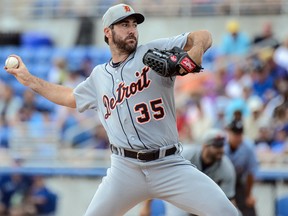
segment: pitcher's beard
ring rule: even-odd
[[[112,37],[113,43],[115,44],[117,48],[123,52],[127,53],[128,54],[132,53],[136,50],[138,43],[138,41],[136,37],[132,36],[130,36],[126,38],[123,40],[118,37],[113,30]],[[136,41],[133,43],[128,42],[126,41],[130,40],[133,39]]]

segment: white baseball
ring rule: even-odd
[[[11,56],[7,58],[5,62],[5,66],[8,68],[18,68],[19,66],[19,62],[17,58],[12,56]]]

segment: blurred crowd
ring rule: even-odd
[[[227,31],[223,35],[222,41],[211,48],[205,55],[203,60],[204,72],[182,77],[177,77],[175,90],[176,98],[177,124],[181,142],[185,144],[199,143],[204,133],[212,128],[225,129],[228,124],[234,120],[243,122],[243,134],[246,141],[255,148],[259,156],[258,160],[262,161],[261,155],[272,154],[278,159],[279,155],[284,156],[284,163],[288,152],[288,36],[280,41],[273,32],[273,25],[268,22],[263,24],[263,31],[253,37],[249,37],[236,20],[227,21]],[[11,148],[11,141],[15,132],[14,128],[24,125],[31,125],[32,132],[42,134],[38,131],[47,124],[51,124],[57,129],[60,145],[68,142],[72,147],[79,148],[91,147],[97,149],[109,149],[109,143],[105,131],[96,118],[91,120],[91,112],[79,114],[76,110],[63,107],[55,106],[29,89],[24,88],[18,89],[1,77],[0,84],[0,148],[7,149]],[[38,198],[33,197],[46,192],[42,177],[28,178],[24,181],[23,176],[11,175],[7,176],[1,175],[0,180],[0,194],[2,199],[0,205],[0,213],[9,211],[11,215],[20,215],[17,211],[27,211],[18,206],[20,196],[21,203],[27,202],[33,205],[24,205],[31,207],[29,215],[37,215],[37,202],[41,203],[42,195]],[[71,63],[67,57],[59,55],[50,62],[49,71],[46,78],[51,82],[74,87],[89,76],[94,66],[92,60],[88,58],[82,60],[79,68],[68,67]],[[7,191],[9,199],[9,204],[4,203]],[[16,188],[24,192],[19,195]],[[17,207],[10,208],[10,204]]]
[[[0,173],[0,216],[55,216],[56,210],[57,210],[58,196],[46,183],[45,176],[35,175],[34,176],[17,173],[11,174],[4,174]],[[19,160],[15,160],[13,166],[17,167],[21,166],[22,160],[18,159]]]
[[[79,147],[80,145],[83,147],[89,145],[84,141],[89,141],[92,147],[104,149],[108,148],[108,142],[107,137],[99,123],[95,117],[91,124],[91,111],[84,114],[81,114],[75,110],[64,107],[58,107],[51,103],[28,88],[15,89],[8,81],[2,80],[0,83],[0,112],[1,116],[0,123],[0,148],[7,148],[11,147],[11,141],[17,134],[19,128],[29,128],[26,132],[26,136],[36,136],[32,134],[45,135],[45,130],[48,126],[56,128],[58,141],[64,145],[68,142],[68,146]],[[88,76],[92,69],[88,66],[89,72],[85,71],[76,71],[68,70],[66,60],[62,58],[55,58],[47,79],[54,83],[62,84],[67,86],[74,87]],[[47,136],[54,136],[51,134]]]
[[[274,34],[272,23],[263,23],[263,31],[251,38],[244,32],[236,20],[229,20],[226,25],[227,29],[220,44],[216,44],[204,55],[203,64],[205,71],[199,74],[177,78],[175,88],[177,112],[177,122],[181,141],[185,143],[197,142],[204,131],[212,127],[224,128],[227,123],[237,116],[243,120],[245,127],[245,136],[253,142],[260,149],[280,153],[287,151],[288,118],[287,104],[288,94],[288,37],[281,42]],[[30,90],[22,87],[10,85],[7,76],[1,76],[0,85],[0,128],[0,147],[9,148],[9,143],[12,135],[10,130],[24,122],[40,128],[41,124],[51,123],[59,130],[59,141],[67,141],[72,142],[72,146],[85,146],[85,141],[89,140],[88,145],[94,144],[94,148],[108,148],[109,143],[102,127],[97,124],[92,131],[86,130],[85,122],[91,120],[91,113],[80,114],[76,111],[67,108],[55,106]],[[44,78],[52,82],[74,87],[89,76],[94,66],[91,58],[77,58],[82,60],[75,69],[68,59],[60,54],[51,60],[48,74]],[[69,136],[67,132],[71,132],[74,137]]]
[[[245,15],[252,14],[279,14],[287,12],[285,1],[277,0],[254,0],[252,5],[250,1],[239,1],[237,5],[233,0],[182,0],[178,1],[168,0],[142,0],[138,1],[128,0],[123,1],[117,0],[90,0],[74,1],[72,2],[68,0],[31,0],[21,1],[12,0],[8,1],[1,1],[0,5],[4,9],[3,13],[12,12],[16,17],[47,18],[53,18],[64,17],[68,18],[77,17],[84,15],[87,15],[93,17],[100,17],[105,13],[103,12],[113,4],[122,3],[126,3],[136,8],[141,9],[146,15],[153,16],[191,16],[215,15],[240,14]]]
[[[223,36],[221,43],[215,48],[211,50],[212,54],[207,52],[208,61],[213,61],[212,65],[208,67],[206,72],[189,78],[179,77],[176,91],[182,96],[178,98],[177,104],[178,124],[179,132],[182,142],[189,143],[198,142],[203,133],[212,127],[222,128],[235,118],[243,121],[245,137],[251,141],[260,152],[287,153],[288,149],[288,100],[288,37],[283,41],[279,41],[273,33],[273,26],[268,22],[263,24],[263,32],[261,32],[253,38],[248,37],[241,29],[239,24],[236,20],[227,21],[227,31]]]

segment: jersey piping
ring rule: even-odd
[[[144,148],[148,149],[147,147],[141,139],[141,138],[137,129],[133,120],[133,115],[132,117],[131,111],[128,100],[126,99],[125,98],[126,103],[129,113],[130,119],[132,123],[134,129],[140,142],[143,144]],[[131,58],[126,61],[121,70],[121,76],[123,82],[124,80],[123,75],[123,71],[125,66],[128,62],[134,58],[135,52],[134,54]]]
[[[122,123],[121,120],[119,113],[118,107],[116,107],[117,114],[119,122],[121,126],[121,128],[127,140],[127,142],[131,148],[132,150],[133,148],[133,147],[129,141],[128,137],[126,133]],[[106,71],[111,77],[113,85],[112,86],[112,93],[115,98],[116,96],[114,92],[114,79],[112,74],[108,71],[106,67],[107,67],[107,65],[106,63],[105,69]]]

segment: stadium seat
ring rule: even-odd
[[[65,59],[67,58],[68,50],[68,49],[60,47],[54,47],[52,51],[52,60],[59,58],[63,58]]]
[[[163,201],[158,199],[153,199],[151,203],[151,216],[165,216],[165,205]]]
[[[35,61],[34,57],[38,54],[37,53],[33,47],[21,47],[19,50],[19,56],[21,57],[25,64],[33,64]]]
[[[21,45],[23,46],[30,47],[34,47],[49,46],[53,46],[53,42],[52,39],[48,33],[35,31],[28,32],[29,31],[25,32],[21,35]]]
[[[47,62],[49,63],[37,63],[29,65],[29,69],[31,73],[41,78],[46,80],[48,76],[48,74],[52,66],[51,63]]]
[[[108,62],[111,57],[110,50],[108,48],[98,47],[91,47],[89,48],[88,49],[88,56],[92,61],[95,66],[103,63]]]
[[[0,46],[0,62],[4,64],[7,57],[12,54],[17,54],[18,56],[19,52],[19,48],[16,46]]]
[[[88,50],[86,46],[76,46],[69,49],[68,50],[67,55],[68,65],[69,69],[74,70],[79,70],[85,58],[87,58],[87,52]]]
[[[49,64],[47,63],[51,64],[52,62],[52,58],[54,49],[53,47],[45,46],[41,46],[43,47],[39,47],[36,49],[35,50],[36,55],[34,57],[35,63],[40,64]]]
[[[17,96],[22,97],[24,92],[26,91],[28,87],[25,86],[20,83],[15,79],[17,78],[12,77],[11,81],[9,81],[9,85],[12,86],[13,90],[14,90],[14,94]]]
[[[12,75],[8,73],[2,69],[0,75],[0,82],[8,83],[9,85],[9,83],[14,81],[15,79],[16,78]],[[3,68],[4,66],[4,64],[0,64],[0,67]]]
[[[274,215],[279,216],[288,216],[288,195],[281,197],[276,199],[276,203],[275,206],[276,214]]]
[[[55,104],[43,97],[39,95],[36,95],[36,103],[37,109],[43,112],[53,112],[55,109],[56,104],[55,106]]]

